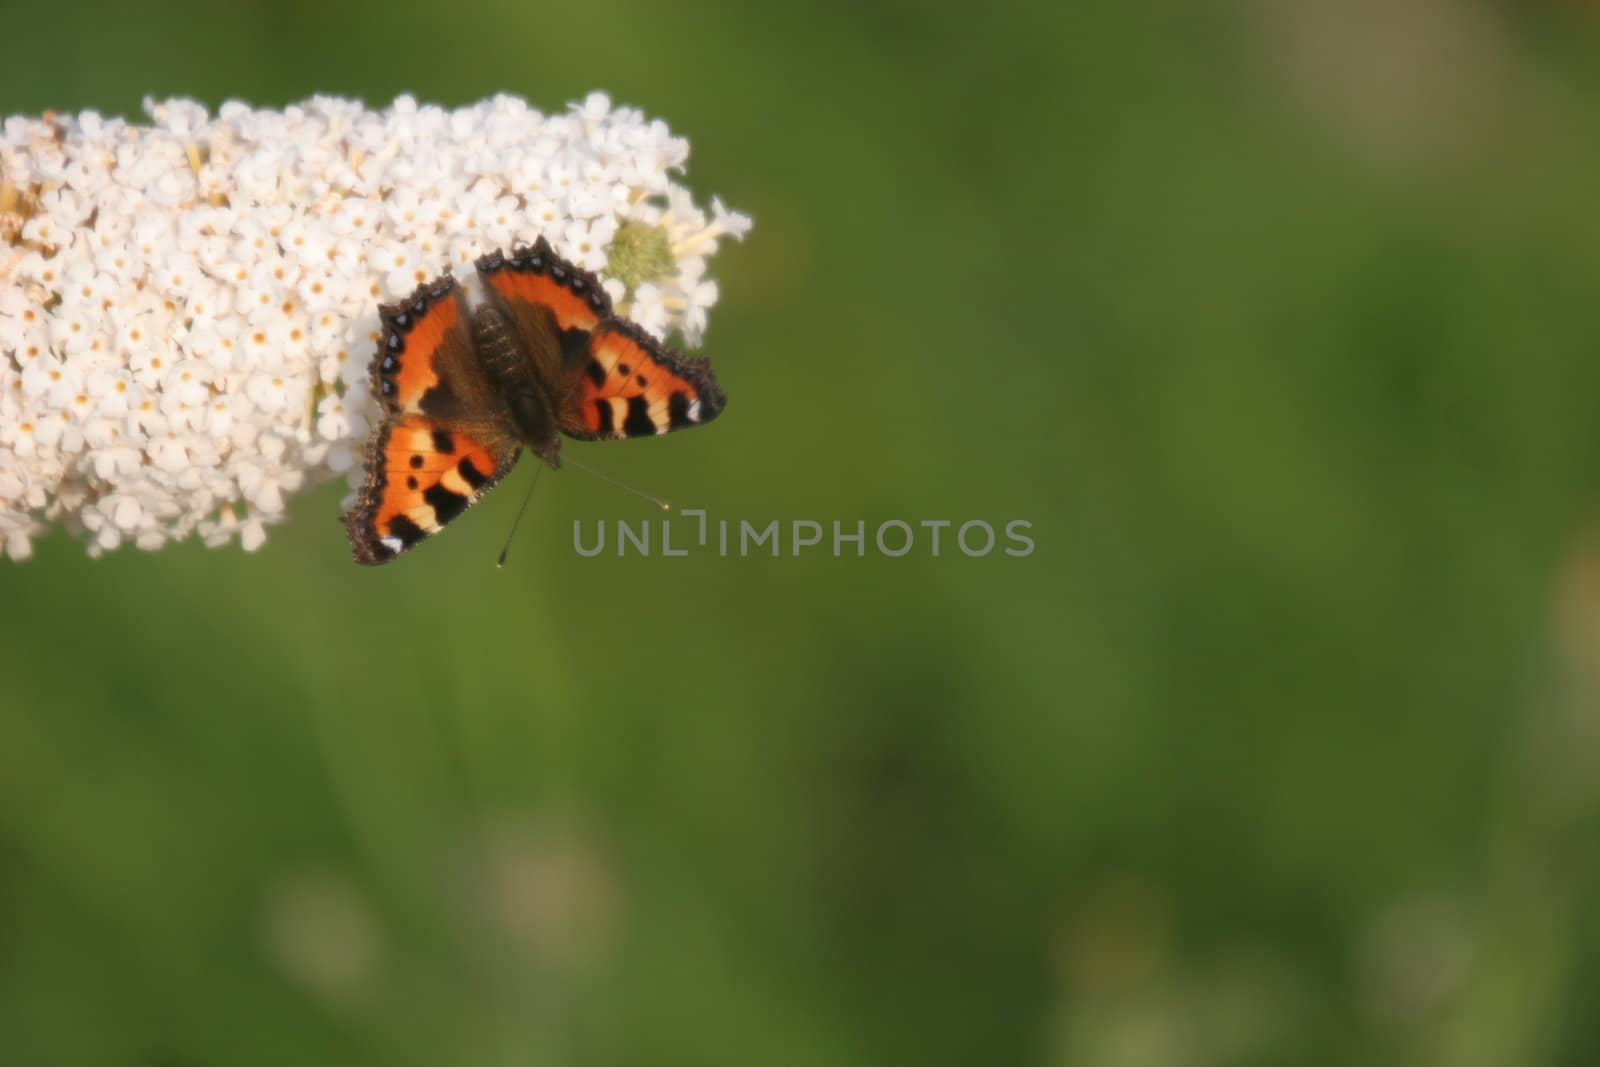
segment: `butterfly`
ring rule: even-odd
[[[559,467],[562,435],[584,441],[652,436],[709,422],[724,409],[725,399],[705,359],[685,359],[612,310],[611,300],[594,275],[565,261],[542,236],[532,247],[489,253],[474,262],[485,298],[470,306],[456,280],[448,274],[421,286],[403,303],[379,306],[381,329],[369,375],[384,416],[367,441],[364,484],[344,521],[357,563],[384,564],[437,532],[472,505],[512,469],[524,447],[552,467]]]

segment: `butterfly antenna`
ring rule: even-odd
[[[568,464],[615,487],[623,490],[649,502],[663,511],[670,511],[672,506],[669,502],[636,489],[609,477],[578,461],[569,457],[562,457],[563,463]]]
[[[504,546],[497,560],[497,567],[504,568],[511,543],[522,518],[526,511],[543,465],[542,464],[534,466],[534,472],[527,491],[509,532]]]

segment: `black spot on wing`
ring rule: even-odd
[[[562,355],[562,366],[569,368],[575,366],[578,361],[587,358],[590,335],[590,331],[577,327],[570,327],[560,330],[559,344]],[[601,382],[605,378],[602,371]]]
[[[454,444],[453,439],[447,431],[441,430],[434,430],[432,436],[433,444],[436,452],[447,455],[454,453]]]
[[[658,428],[649,414],[649,403],[643,395],[630,398],[628,404],[628,414],[623,426],[624,433],[630,437],[656,434]]]
[[[605,399],[594,400],[598,418],[598,433],[605,435],[614,433],[613,412],[610,400]]]
[[[605,371],[599,362],[591,358],[586,362],[586,372],[591,382],[598,388],[604,386],[607,376]]]
[[[690,416],[690,400],[683,391],[674,391],[669,398],[669,407],[670,426],[675,430],[696,424]]]
[[[444,525],[459,515],[465,510],[469,503],[468,497],[451,491],[440,484],[435,484],[424,491],[423,498],[428,505],[433,508],[438,524]]]
[[[481,474],[469,457],[463,457],[456,468],[458,474],[467,485],[475,491],[481,488],[488,480],[487,476]]]
[[[388,535],[400,540],[404,546],[408,548],[423,539],[427,535],[415,522],[405,515],[396,515],[388,521]],[[379,550],[387,550],[387,546],[383,546],[380,541]],[[389,550],[388,555],[395,554]]]
[[[444,385],[440,384],[427,389],[417,403],[423,413],[438,417],[447,415],[460,406],[453,392]]]

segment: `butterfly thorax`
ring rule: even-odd
[[[518,342],[512,325],[497,307],[482,304],[473,315],[472,331],[481,366],[498,389],[506,404],[517,435],[532,452],[553,467],[559,467],[560,435],[555,417],[553,399],[536,372],[528,355]]]

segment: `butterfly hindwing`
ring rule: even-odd
[[[613,439],[656,435],[709,422],[720,413],[726,401],[706,359],[687,359],[662,345],[633,323],[618,318],[600,322],[590,335],[582,359],[570,369],[562,393],[561,429],[571,437],[588,440]]]
[[[446,420],[489,416],[503,407],[477,360],[472,344],[470,314],[456,281],[448,275],[414,290],[410,297],[395,305],[381,305],[378,350],[372,364],[373,390],[388,415],[423,415]]]
[[[436,532],[475,502],[514,466],[520,445],[504,426],[496,422],[448,423],[423,415],[399,415],[382,424],[369,439],[366,462],[367,478],[354,509],[344,517],[357,562],[372,564],[387,562]]]

